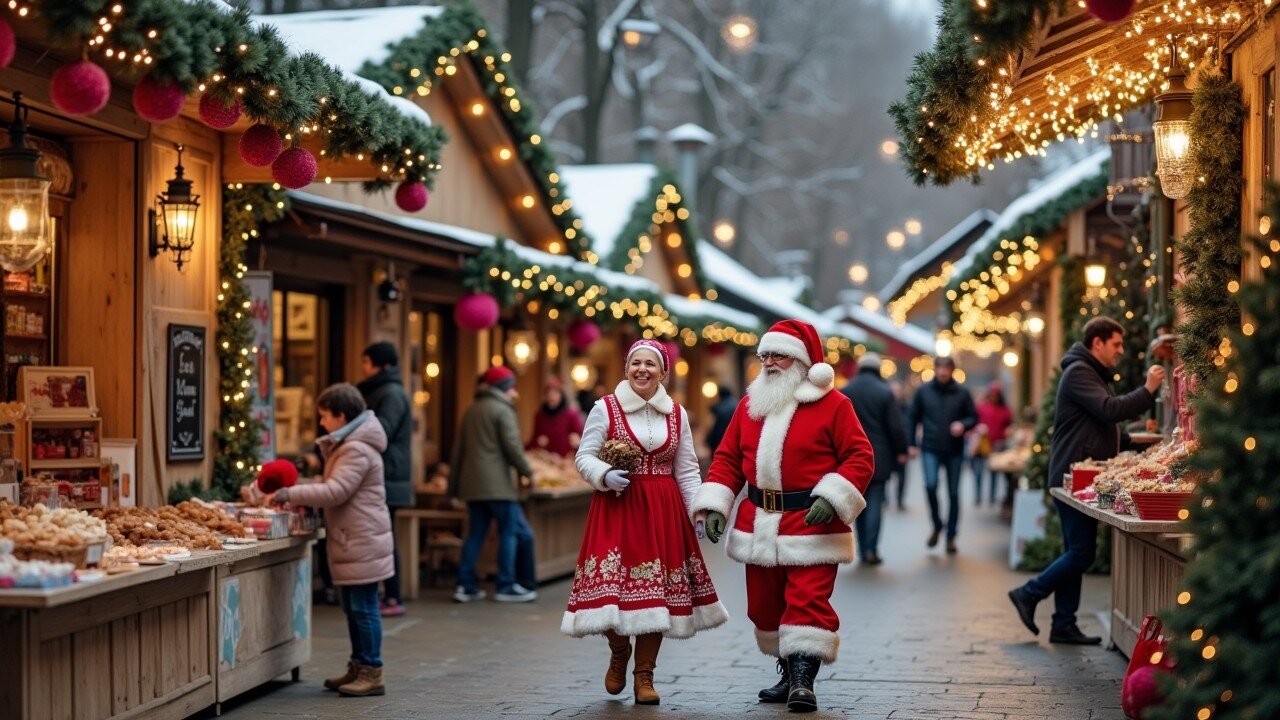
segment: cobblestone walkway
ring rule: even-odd
[[[784,708],[756,703],[756,690],[776,681],[772,661],[757,652],[745,611],[742,568],[724,557],[722,547],[706,544],[703,551],[732,620],[725,626],[687,641],[665,642],[654,681],[663,698],[660,708],[632,706],[629,689],[616,699],[603,693],[602,679],[607,653],[603,639],[572,640],[557,632],[569,585],[562,581],[542,587],[538,601],[522,606],[487,602],[455,606],[441,589],[410,605],[408,616],[386,621],[384,649],[389,694],[382,698],[343,699],[322,690],[320,680],[343,669],[348,650],[344,618],[336,607],[315,608],[313,661],[303,668],[301,683],[279,681],[224,706],[223,717],[235,720],[282,718],[397,718],[574,717],[608,718],[668,716],[694,718],[787,716]],[[894,720],[1124,720],[1119,707],[1119,680],[1126,664],[1122,655],[1102,649],[1050,646],[1046,639],[1051,602],[1040,608],[1041,637],[1038,642],[1020,626],[1004,594],[1024,577],[1007,569],[1007,530],[994,509],[963,506],[958,556],[924,548],[929,521],[917,475],[907,511],[887,510],[881,550],[886,563],[878,568],[851,566],[841,569],[834,600],[841,617],[842,655],[836,664],[823,667],[817,689],[822,710],[810,717],[886,718]],[[1087,578],[1081,621],[1084,631],[1105,635],[1096,615],[1107,607],[1107,578]]]

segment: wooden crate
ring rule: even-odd
[[[1144,617],[1148,614],[1161,615],[1174,605],[1186,571],[1187,561],[1177,553],[1175,543],[1162,543],[1157,536],[1133,534],[1116,529],[1113,534],[1111,587],[1112,601],[1111,640],[1121,652],[1128,656],[1133,648]]]

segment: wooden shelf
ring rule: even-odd
[[[30,462],[30,466],[32,470],[43,469],[96,469],[101,467],[101,459],[97,458],[39,459],[33,458]]]
[[[44,300],[46,301],[51,297],[49,293],[45,293],[29,291],[6,290],[0,293],[0,297],[9,298]]]
[[[48,340],[48,335],[35,335],[12,333],[5,332],[3,337],[7,340],[17,340],[44,341]]]

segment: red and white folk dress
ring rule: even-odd
[[[597,402],[588,417],[576,459],[581,474],[599,490],[591,503],[562,631],[576,638],[610,631],[629,636],[658,632],[672,638],[684,638],[724,623],[729,618],[717,595],[700,551],[688,507],[702,480],[685,411],[674,403],[662,387],[646,402],[623,380],[612,394]],[[631,484],[618,495],[603,484],[603,476],[611,467],[596,456],[605,439],[625,439],[642,449],[641,465],[629,475]]]

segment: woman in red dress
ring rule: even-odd
[[[635,637],[634,691],[636,704],[658,704],[660,699],[651,682],[662,637],[683,638],[724,623],[728,616],[715,591],[700,552],[689,505],[702,480],[685,409],[675,404],[662,385],[671,367],[665,348],[653,340],[638,340],[626,355],[625,378],[612,393],[596,402],[588,416],[575,461],[581,473],[598,491],[591,504],[562,631],[574,637],[605,634],[611,651],[604,687],[612,695],[625,689],[627,664],[632,653],[631,636]],[[640,460],[631,472],[612,467],[598,456],[606,440],[625,440],[640,450]]]

